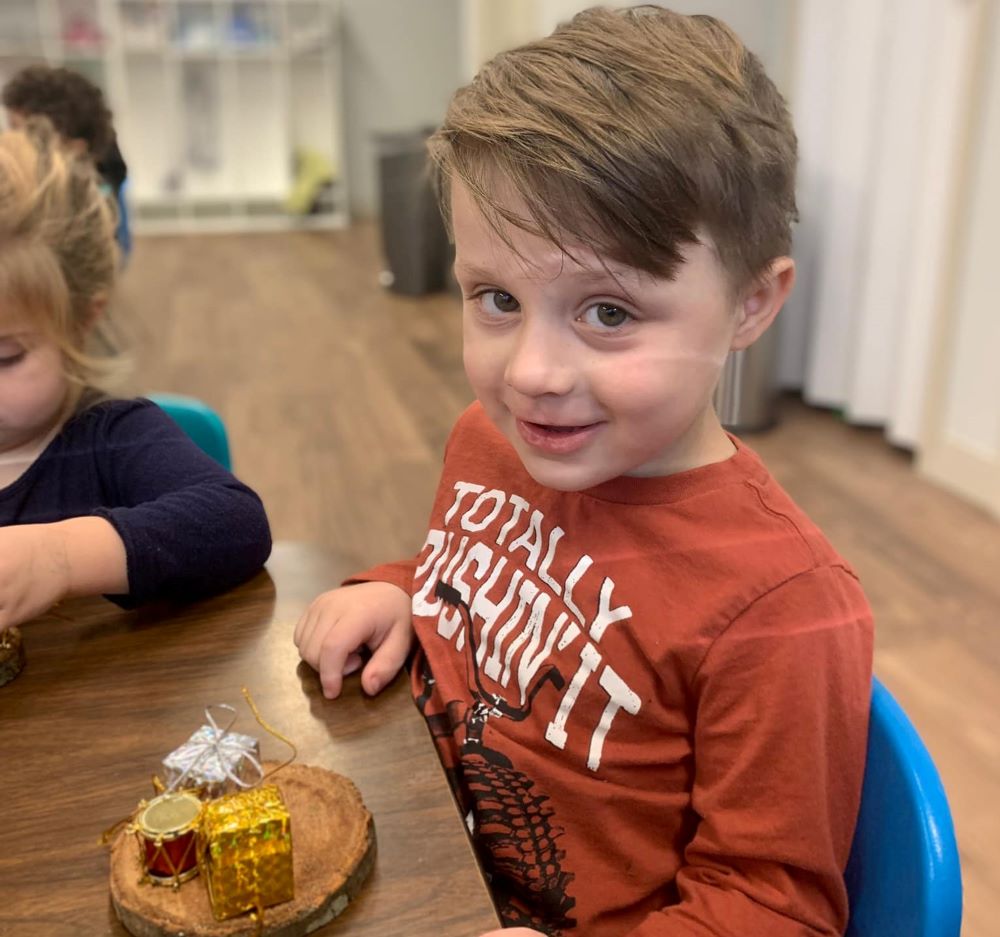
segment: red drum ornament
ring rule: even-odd
[[[167,792],[155,798],[140,808],[132,827],[140,844],[140,859],[146,874],[152,883],[177,887],[197,874],[197,834],[202,807],[202,803],[195,794],[188,792]]]

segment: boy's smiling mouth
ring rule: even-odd
[[[597,431],[602,424],[598,422],[580,425],[564,425],[540,423],[514,418],[520,437],[531,447],[550,454],[564,455],[572,453],[583,447]]]

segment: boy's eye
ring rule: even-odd
[[[585,311],[583,318],[586,324],[606,329],[616,329],[626,324],[632,317],[631,313],[621,307],[608,303],[596,303]]]
[[[482,294],[482,301],[484,309],[488,312],[509,313],[518,311],[520,307],[518,301],[510,294],[500,290],[491,290]]]

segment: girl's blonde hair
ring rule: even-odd
[[[117,349],[102,307],[114,284],[117,261],[113,210],[100,190],[91,161],[75,158],[62,150],[58,136],[46,118],[30,118],[22,129],[0,134],[0,304],[39,329],[60,348],[71,389],[69,407],[73,406],[87,388],[100,389],[113,372]]]

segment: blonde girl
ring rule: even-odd
[[[150,400],[116,400],[105,393],[105,383],[118,364],[105,335],[105,311],[117,265],[113,218],[90,164],[60,151],[57,135],[45,119],[32,118],[20,129],[0,134],[0,630],[36,617],[62,598],[103,593],[125,607],[156,599],[191,599],[230,587],[258,571],[270,552],[270,534],[265,512],[257,495],[203,453]]]

